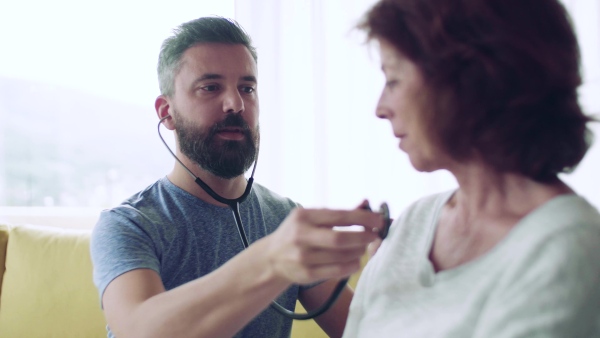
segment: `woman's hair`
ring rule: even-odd
[[[591,143],[592,135],[586,124],[594,119],[583,114],[578,102],[577,88],[581,84],[579,47],[566,10],[557,0],[380,0],[365,16],[359,27],[367,32],[368,39],[383,39],[416,64],[425,79],[428,100],[423,113],[433,139],[455,159],[464,160],[478,156],[499,171],[519,173],[541,182],[554,181],[559,173],[572,171],[584,156]]]

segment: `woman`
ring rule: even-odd
[[[343,337],[600,337],[600,249],[600,216],[598,211],[558,178],[558,174],[573,170],[585,154],[592,139],[586,124],[592,120],[583,114],[577,101],[577,88],[580,84],[578,45],[565,9],[557,0],[381,0],[368,13],[360,26],[379,47],[386,83],[377,106],[377,116],[389,120],[400,147],[418,171],[449,170],[459,183],[456,190],[425,198],[415,203],[397,219],[390,234],[361,274]]]

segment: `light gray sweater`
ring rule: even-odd
[[[441,209],[453,192],[449,192],[422,199],[410,207],[394,224],[388,237],[362,273],[351,307],[343,338],[362,337],[503,337],[600,337],[600,216],[597,210],[578,195],[567,195],[556,197],[535,210],[521,220],[505,238],[486,254],[456,268],[435,273],[428,258]]]

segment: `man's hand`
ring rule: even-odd
[[[369,259],[373,257],[381,245],[382,241],[384,241],[380,238],[378,238],[376,239],[368,245],[367,250],[367,252]]]
[[[265,239],[269,241],[267,248],[274,274],[290,283],[306,284],[326,279],[347,277],[360,269],[360,259],[369,244],[379,237],[377,232],[384,222],[380,214],[360,209],[351,210],[305,209],[298,208],[293,210],[276,231]],[[332,227],[341,227],[361,224],[366,231],[335,231]]]

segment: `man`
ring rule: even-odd
[[[230,209],[203,190],[194,180],[198,177],[222,197],[232,199],[242,196],[247,185],[244,174],[257,158],[259,138],[256,53],[249,38],[237,23],[221,17],[206,17],[183,24],[162,45],[158,69],[161,94],[155,101],[156,112],[166,128],[176,131],[177,147],[175,153],[178,159],[168,175],[113,209],[103,212],[93,233],[91,247],[96,282],[111,337],[289,337],[292,321],[268,307],[273,300],[292,311],[298,298],[308,310],[319,307],[328,297],[339,279],[359,270],[359,261],[367,245],[377,237],[373,231],[355,232],[333,231],[333,226],[358,224],[375,231],[383,223],[379,215],[362,210],[307,210],[255,183],[240,210],[250,246],[244,251]],[[330,310],[315,320],[331,336],[341,336],[352,294],[347,288]]]

